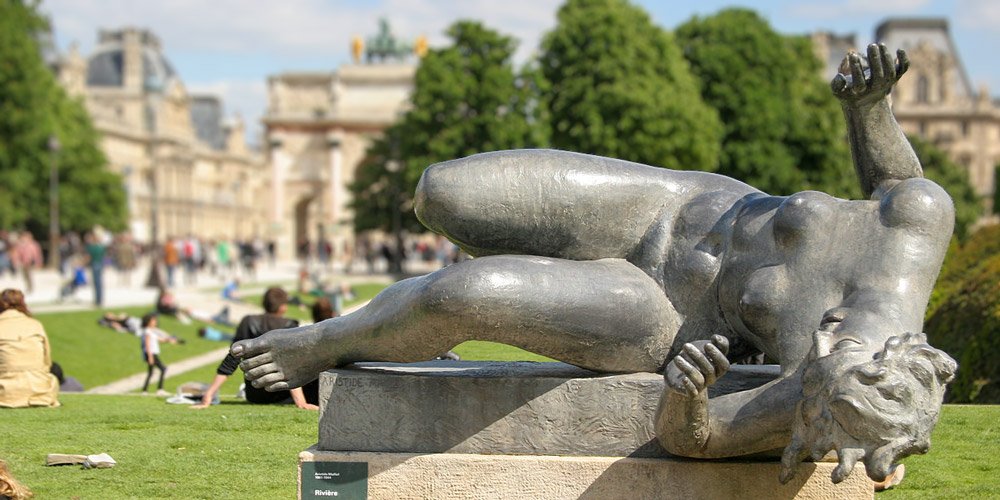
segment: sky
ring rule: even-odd
[[[543,35],[555,25],[556,12],[563,0],[277,0],[162,0],[155,2],[127,0],[43,0],[41,10],[52,17],[57,47],[64,51],[74,42],[85,57],[95,48],[98,30],[132,26],[150,29],[159,36],[166,54],[190,93],[210,93],[222,96],[227,116],[239,114],[246,122],[251,141],[256,142],[266,104],[267,76],[289,71],[331,71],[350,60],[349,41],[355,36],[366,38],[375,34],[379,17],[387,17],[397,38],[410,41],[423,34],[433,47],[448,43],[443,30],[457,19],[478,19],[491,28],[520,40],[517,59],[524,62],[536,50]],[[856,33],[859,45],[873,39],[876,26],[888,17],[943,17],[949,20],[951,33],[973,86],[988,85],[992,95],[1000,95],[1000,29],[1000,0],[767,0],[755,2],[704,0],[696,2],[632,0],[649,12],[656,23],[669,30],[696,16],[708,16],[727,6],[744,6],[758,11],[778,32],[800,34],[821,30],[842,34]]]

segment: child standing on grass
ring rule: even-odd
[[[143,394],[147,392],[149,383],[153,373],[154,367],[159,369],[160,373],[157,391],[157,396],[164,396],[168,394],[163,389],[166,368],[160,359],[160,342],[166,342],[176,344],[182,343],[179,339],[157,328],[157,313],[151,312],[142,317],[141,343],[143,358],[147,364],[147,375],[142,390]]]

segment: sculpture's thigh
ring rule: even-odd
[[[530,256],[495,256],[476,259],[438,271],[426,286],[423,302],[426,312],[447,320],[453,328],[467,330],[465,337],[507,343],[572,364],[591,369],[616,372],[657,371],[662,368],[679,325],[679,318],[663,292],[651,278],[625,260],[574,261]]]

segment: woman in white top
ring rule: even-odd
[[[142,317],[141,343],[143,358],[148,368],[147,375],[141,392],[146,393],[152,376],[154,367],[158,368],[160,372],[157,390],[157,395],[165,395],[163,388],[166,367],[160,359],[160,342],[166,342],[175,344],[180,343],[178,339],[157,328],[157,313],[149,313]]]

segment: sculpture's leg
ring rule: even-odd
[[[480,154],[431,166],[423,174],[415,196],[415,212],[426,227],[448,237],[472,255],[527,254],[579,260],[594,260],[604,258],[630,258],[639,248],[650,229],[667,220],[694,196],[707,191],[722,191],[740,196],[755,190],[737,181],[695,172],[677,172],[618,160],[561,151],[541,150],[519,150]]]
[[[527,256],[498,256],[481,258],[450,266],[431,274],[398,282],[379,294],[370,304],[353,314],[309,326],[272,332],[255,339],[234,344],[233,353],[244,358],[242,366],[254,384],[274,391],[300,386],[314,379],[321,371],[354,361],[369,360],[409,362],[427,360],[468,339],[503,342],[582,367],[611,372],[656,371],[662,369],[680,320],[663,292],[652,279],[624,260],[573,261]]]

